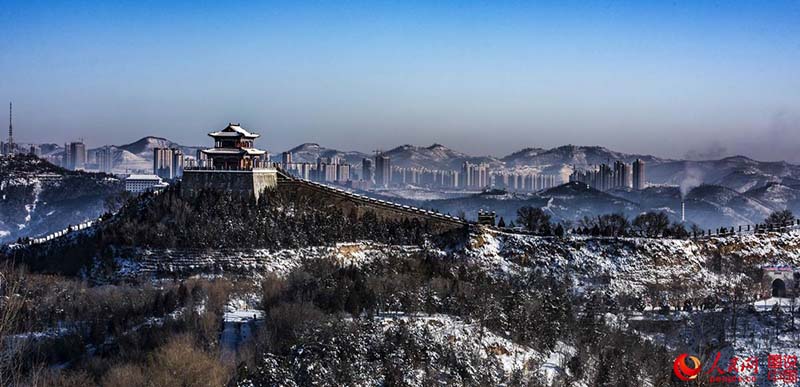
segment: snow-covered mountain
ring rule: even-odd
[[[532,165],[551,166],[572,165],[583,167],[605,163],[610,164],[617,160],[621,160],[630,163],[638,158],[650,164],[660,163],[666,161],[655,156],[643,155],[627,154],[614,151],[598,146],[588,146],[566,145],[547,150],[536,148],[527,148],[504,157],[502,159],[509,167],[518,166],[528,166]]]
[[[761,187],[769,183],[795,180],[800,178],[800,166],[782,162],[766,162],[758,161],[742,156],[736,156],[717,160],[695,161],[669,161],[647,165],[647,177],[648,181],[659,184],[668,184],[679,185],[688,180],[723,186],[742,192],[755,188]]]
[[[761,162],[742,156],[737,156],[716,160],[695,161],[665,159],[650,155],[622,153],[598,146],[587,146],[567,145],[549,149],[529,147],[500,158],[492,156],[475,156],[451,149],[441,144],[435,144],[426,147],[406,144],[384,152],[392,161],[392,165],[402,167],[422,167],[430,169],[460,170],[463,162],[488,163],[493,170],[513,170],[566,176],[575,168],[589,168],[602,163],[610,164],[617,160],[631,163],[638,158],[646,164],[646,179],[650,184],[684,186],[688,189],[704,183],[727,187],[740,193],[772,183],[779,182],[788,185],[800,183],[800,166],[782,162]],[[360,165],[362,158],[373,156],[360,152],[346,152],[324,147],[314,143],[306,143],[289,150],[297,161],[315,162],[317,157],[328,157],[335,156],[346,159],[352,165]]]
[[[131,143],[120,145],[110,145],[114,165],[113,170],[116,173],[128,173],[138,171],[152,171],[153,153],[154,148],[177,148],[182,150],[184,155],[194,157],[197,150],[202,147],[190,146],[185,146],[162,137],[148,136]],[[95,152],[103,147],[89,149],[89,152]]]
[[[779,210],[787,209],[796,214],[800,214],[800,188],[796,187],[792,187],[777,183],[770,183],[765,186],[747,191],[745,194],[748,197],[768,205],[774,209]]]
[[[599,146],[564,145],[550,149],[528,147],[500,158],[492,156],[475,156],[449,148],[441,144],[418,146],[406,144],[384,152],[392,159],[392,165],[402,167],[422,167],[430,169],[459,170],[465,161],[477,164],[488,163],[493,170],[515,170],[566,176],[575,168],[587,168],[603,163],[612,163],[618,160],[630,163],[639,158],[646,163],[646,179],[650,184],[684,186],[686,190],[701,184],[710,184],[729,188],[741,193],[773,183],[781,183],[787,186],[800,185],[800,166],[784,162],[762,162],[742,156],[729,157],[718,160],[671,160],[650,155],[622,153]],[[181,145],[162,137],[148,136],[128,144],[111,146],[115,163],[115,172],[121,173],[140,170],[145,171],[152,168],[153,149],[157,147],[179,147],[188,156],[194,156],[200,147]],[[319,157],[337,157],[356,167],[360,166],[362,159],[375,156],[369,152],[347,151],[324,147],[316,143],[304,143],[289,150],[297,162],[316,162]],[[63,153],[63,148],[55,144],[40,144],[44,156],[57,156]]]
[[[327,158],[339,158],[354,166],[361,164],[363,158],[371,157],[365,153],[354,151],[342,151],[323,147],[316,143],[303,143],[287,151],[292,154],[292,158],[294,162],[299,162],[316,163],[318,158],[322,157]]]
[[[440,144],[434,144],[427,147],[415,146],[406,144],[387,151],[384,154],[392,159],[392,164],[401,167],[422,167],[430,169],[449,170],[460,170],[464,161],[469,162],[474,164],[487,163],[494,167],[499,167],[503,165],[496,158],[489,156],[471,156],[466,154],[449,148]]]

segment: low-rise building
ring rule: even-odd
[[[159,176],[153,175],[129,175],[125,180],[125,190],[132,193],[142,193],[150,191],[159,191],[169,186]]]

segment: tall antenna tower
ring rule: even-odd
[[[10,155],[14,153],[13,131],[12,114],[12,102],[9,102],[9,121],[8,142],[8,154]]]

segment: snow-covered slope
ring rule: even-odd
[[[775,209],[788,209],[796,214],[800,214],[800,189],[776,183],[772,183],[763,187],[750,190],[744,194],[753,199],[766,204]]]
[[[131,143],[117,146],[113,145],[109,146],[112,152],[113,164],[113,169],[114,173],[152,172],[153,152],[154,148],[177,148],[182,150],[185,156],[195,156],[196,152],[201,147],[189,146],[184,146],[162,137],[147,136]],[[101,148],[95,148],[89,151],[96,151]]]
[[[800,232],[765,235],[737,235],[729,237],[694,240],[631,238],[540,237],[485,230],[481,233],[473,234],[465,251],[466,258],[498,276],[517,275],[532,270],[548,272],[560,277],[567,275],[573,277],[578,288],[589,289],[600,287],[617,294],[626,294],[644,297],[646,288],[659,284],[667,286],[671,283],[696,291],[700,294],[710,294],[723,290],[733,282],[743,279],[745,271],[756,271],[763,265],[778,264],[800,265]],[[724,275],[714,268],[720,258],[740,262],[743,266],[738,273]]]
[[[640,155],[628,154],[617,152],[598,146],[586,146],[566,145],[547,150],[543,150],[536,148],[531,148],[510,154],[502,159],[508,166],[531,165],[538,165],[547,166],[551,169],[559,169],[565,165],[574,165],[578,167],[584,167],[603,163],[610,164],[617,160],[621,160],[629,163],[638,158],[643,160],[647,163],[652,164],[664,162],[664,160],[648,155]]]
[[[342,151],[323,147],[315,143],[303,143],[287,151],[291,153],[294,162],[299,162],[316,163],[318,158],[322,157],[331,158],[335,157],[341,159],[354,166],[361,164],[363,158],[371,157],[365,153],[354,151]]]
[[[68,171],[31,156],[17,156],[12,159],[0,157],[0,244],[13,241],[20,237],[41,235],[92,219],[96,218],[105,211],[104,202],[106,197],[119,193],[123,188],[122,182],[107,175]]]
[[[461,152],[453,150],[440,144],[436,144],[426,147],[415,146],[406,144],[385,152],[385,155],[391,158],[393,165],[404,167],[422,167],[430,169],[447,170],[460,170],[464,162],[469,162],[475,164],[486,163],[495,168],[503,165],[496,158],[488,156],[483,157],[479,156],[471,156]]]

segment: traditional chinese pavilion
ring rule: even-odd
[[[226,127],[219,131],[208,133],[214,140],[214,148],[200,150],[200,157],[203,164],[198,168],[190,168],[184,169],[181,185],[183,195],[193,196],[204,190],[213,190],[252,197],[256,199],[267,190],[277,186],[277,170],[271,166],[265,156],[265,151],[254,148],[254,141],[260,135],[248,131],[237,124],[231,123]]]
[[[252,133],[242,127],[237,123],[229,123],[227,127],[219,131],[208,133],[214,140],[214,148],[201,150],[202,155],[208,160],[207,164],[215,169],[230,170],[247,170],[262,167],[265,163],[264,157],[265,151],[254,148],[254,140],[261,135]]]

